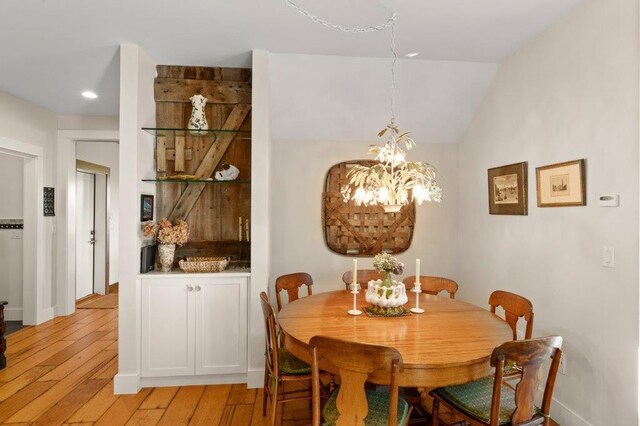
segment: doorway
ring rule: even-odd
[[[75,251],[76,255],[75,282],[75,299],[79,300],[92,295],[108,295],[111,282],[110,273],[110,255],[109,222],[111,201],[110,174],[110,168],[82,160],[76,160],[76,212],[75,216],[76,234]]]

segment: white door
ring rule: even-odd
[[[94,268],[95,220],[95,175],[78,171],[76,174],[76,300],[89,295],[93,294],[94,282]]]
[[[182,376],[194,374],[194,350],[195,310],[193,306],[194,291],[190,290],[193,286],[167,279],[142,279],[142,310],[141,314],[142,338],[142,377]]]
[[[247,280],[243,278],[225,278],[217,280],[194,280],[196,307],[196,363],[195,374],[215,374],[246,373],[247,363],[247,301],[246,297],[247,285]]]

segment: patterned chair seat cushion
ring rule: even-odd
[[[432,391],[446,401],[452,406],[466,414],[484,421],[488,423],[490,419],[494,377],[488,377],[479,380],[461,385],[439,388]],[[501,391],[501,401],[499,417],[499,425],[507,425],[511,423],[511,418],[516,408],[515,401],[515,393],[513,389],[503,384]],[[534,406],[534,415],[540,412],[538,408]]]
[[[388,426],[389,397],[389,393],[381,391],[365,390],[368,406],[368,413],[364,422],[366,426]],[[324,425],[335,425],[339,416],[336,401],[339,389],[336,389],[332,394],[324,407],[323,411]],[[409,409],[408,403],[403,398],[398,398],[398,406],[397,425],[403,425],[407,424]]]
[[[288,375],[302,375],[311,374],[311,367],[306,363],[297,358],[293,355],[285,348],[279,348],[279,361],[280,373]]]

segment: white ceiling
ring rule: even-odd
[[[388,34],[349,35],[329,30],[299,15],[281,0],[1,0],[0,9],[0,89],[60,113],[116,115],[118,110],[118,71],[117,48],[121,42],[141,45],[159,64],[249,66],[250,50],[257,48],[280,53],[297,53],[348,56],[388,57]],[[297,0],[299,4],[325,18],[349,26],[364,26],[382,22],[394,11],[398,14],[398,50],[401,54],[419,50],[421,60],[428,59],[485,62],[500,62],[519,47],[584,0]],[[88,89],[96,91],[101,97],[95,101],[85,101],[79,93]]]

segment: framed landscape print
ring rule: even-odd
[[[154,214],[154,196],[150,195],[142,194],[141,197],[141,222],[152,221]]]
[[[536,168],[537,203],[538,207],[586,206],[585,159],[572,161],[545,166]]]
[[[489,209],[489,213],[493,215],[527,215],[527,162],[523,162],[489,169],[488,174]]]

